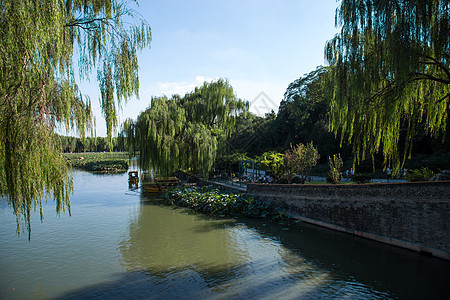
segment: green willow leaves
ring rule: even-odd
[[[385,165],[393,165],[398,168],[411,153],[412,141],[419,123],[424,124],[427,132],[432,136],[436,136],[446,129],[450,99],[450,69],[449,65],[450,53],[450,2],[443,0],[421,0],[413,1],[399,0],[389,1],[359,0],[343,0],[336,14],[337,25],[342,26],[339,34],[327,43],[325,51],[327,59],[332,66],[330,70],[332,77],[333,100],[331,108],[331,126],[335,133],[342,132],[342,139],[347,138],[353,145],[356,161],[372,155],[382,150],[385,160]],[[406,137],[406,144],[402,145],[400,139],[402,131]]]
[[[196,173],[200,172],[207,177],[216,158],[218,150],[230,134],[234,126],[237,116],[248,111],[248,103],[236,98],[231,85],[226,81],[221,79],[214,82],[206,82],[200,87],[182,97],[175,95],[171,98],[163,97],[156,97],[152,98],[150,107],[139,115],[136,121],[128,120],[124,121],[122,135],[127,139],[130,154],[140,151],[140,166],[142,170],[154,170],[163,175],[168,175],[178,170],[188,170]]]
[[[72,189],[72,182],[67,165],[61,154],[61,144],[54,130],[76,130],[82,137],[92,126],[92,116],[90,99],[82,96],[75,81],[75,67],[82,79],[87,79],[93,70],[97,70],[97,77],[100,84],[101,104],[106,121],[110,140],[116,124],[116,106],[138,92],[138,68],[136,51],[149,45],[151,38],[150,26],[121,1],[109,0],[51,0],[47,1],[29,0],[1,1],[0,22],[0,194],[7,197],[16,214],[20,235],[20,218],[24,215],[25,224],[29,226],[31,208],[40,204],[44,197],[56,199],[58,213],[66,208],[70,209],[69,194]],[[74,65],[74,59],[80,60]]]

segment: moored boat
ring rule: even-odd
[[[145,184],[141,185],[147,193],[158,193],[171,187],[174,186],[178,185],[180,181],[177,177],[159,177],[155,178],[153,183]]]
[[[138,184],[139,180],[139,176],[138,171],[129,171],[128,174],[129,178],[128,176],[128,180],[131,184],[132,183]]]
[[[161,187],[154,183],[150,183],[152,184],[146,184],[142,185],[142,186],[147,193],[158,193],[162,191]]]

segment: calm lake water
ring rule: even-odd
[[[98,175],[74,170],[75,193],[72,197],[72,216],[55,217],[55,205],[51,201],[44,209],[44,221],[40,224],[38,212],[33,215],[31,241],[25,233],[20,239],[16,234],[15,218],[5,199],[0,199],[0,299],[278,299],[450,299],[450,262],[422,256],[414,252],[300,223],[288,228],[261,220],[240,220],[216,219],[194,213],[186,209],[165,206],[159,199],[141,195],[139,190],[128,190],[127,174],[111,175]]]

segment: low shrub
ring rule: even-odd
[[[326,179],[328,183],[337,184],[339,183],[342,177],[343,160],[342,159],[339,154],[337,155],[333,155],[333,157],[329,157],[329,163],[330,169],[327,174]]]
[[[353,175],[351,179],[353,181],[360,184],[365,183],[366,183],[370,182],[371,178],[369,175],[363,173],[359,173],[354,175]]]
[[[292,179],[292,181],[290,182],[297,184],[302,184],[304,183],[300,177],[296,176]]]
[[[423,181],[427,181],[435,175],[435,173],[428,168],[427,167],[423,167],[419,169],[408,170],[408,171],[405,177],[407,181],[412,182]]]
[[[278,184],[288,184],[288,180],[285,178],[280,178],[275,182]]]

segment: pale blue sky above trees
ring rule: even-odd
[[[122,109],[119,113],[119,124],[129,117],[135,119],[140,112],[149,106],[151,96],[171,95],[176,93],[183,95],[204,82],[220,78],[228,79],[238,97],[250,101],[251,105],[250,110],[260,116],[272,109],[276,111],[290,82],[324,64],[324,50],[325,42],[331,39],[337,31],[335,27],[335,13],[338,3],[334,0],[200,0],[189,1],[175,0],[140,0],[139,7],[129,5],[145,18],[152,28],[152,47],[139,53],[140,99],[133,99],[122,105]],[[99,89],[93,73],[91,81],[80,84],[81,91],[91,98],[97,126],[97,136],[106,136],[106,126],[101,114],[99,102]]]

